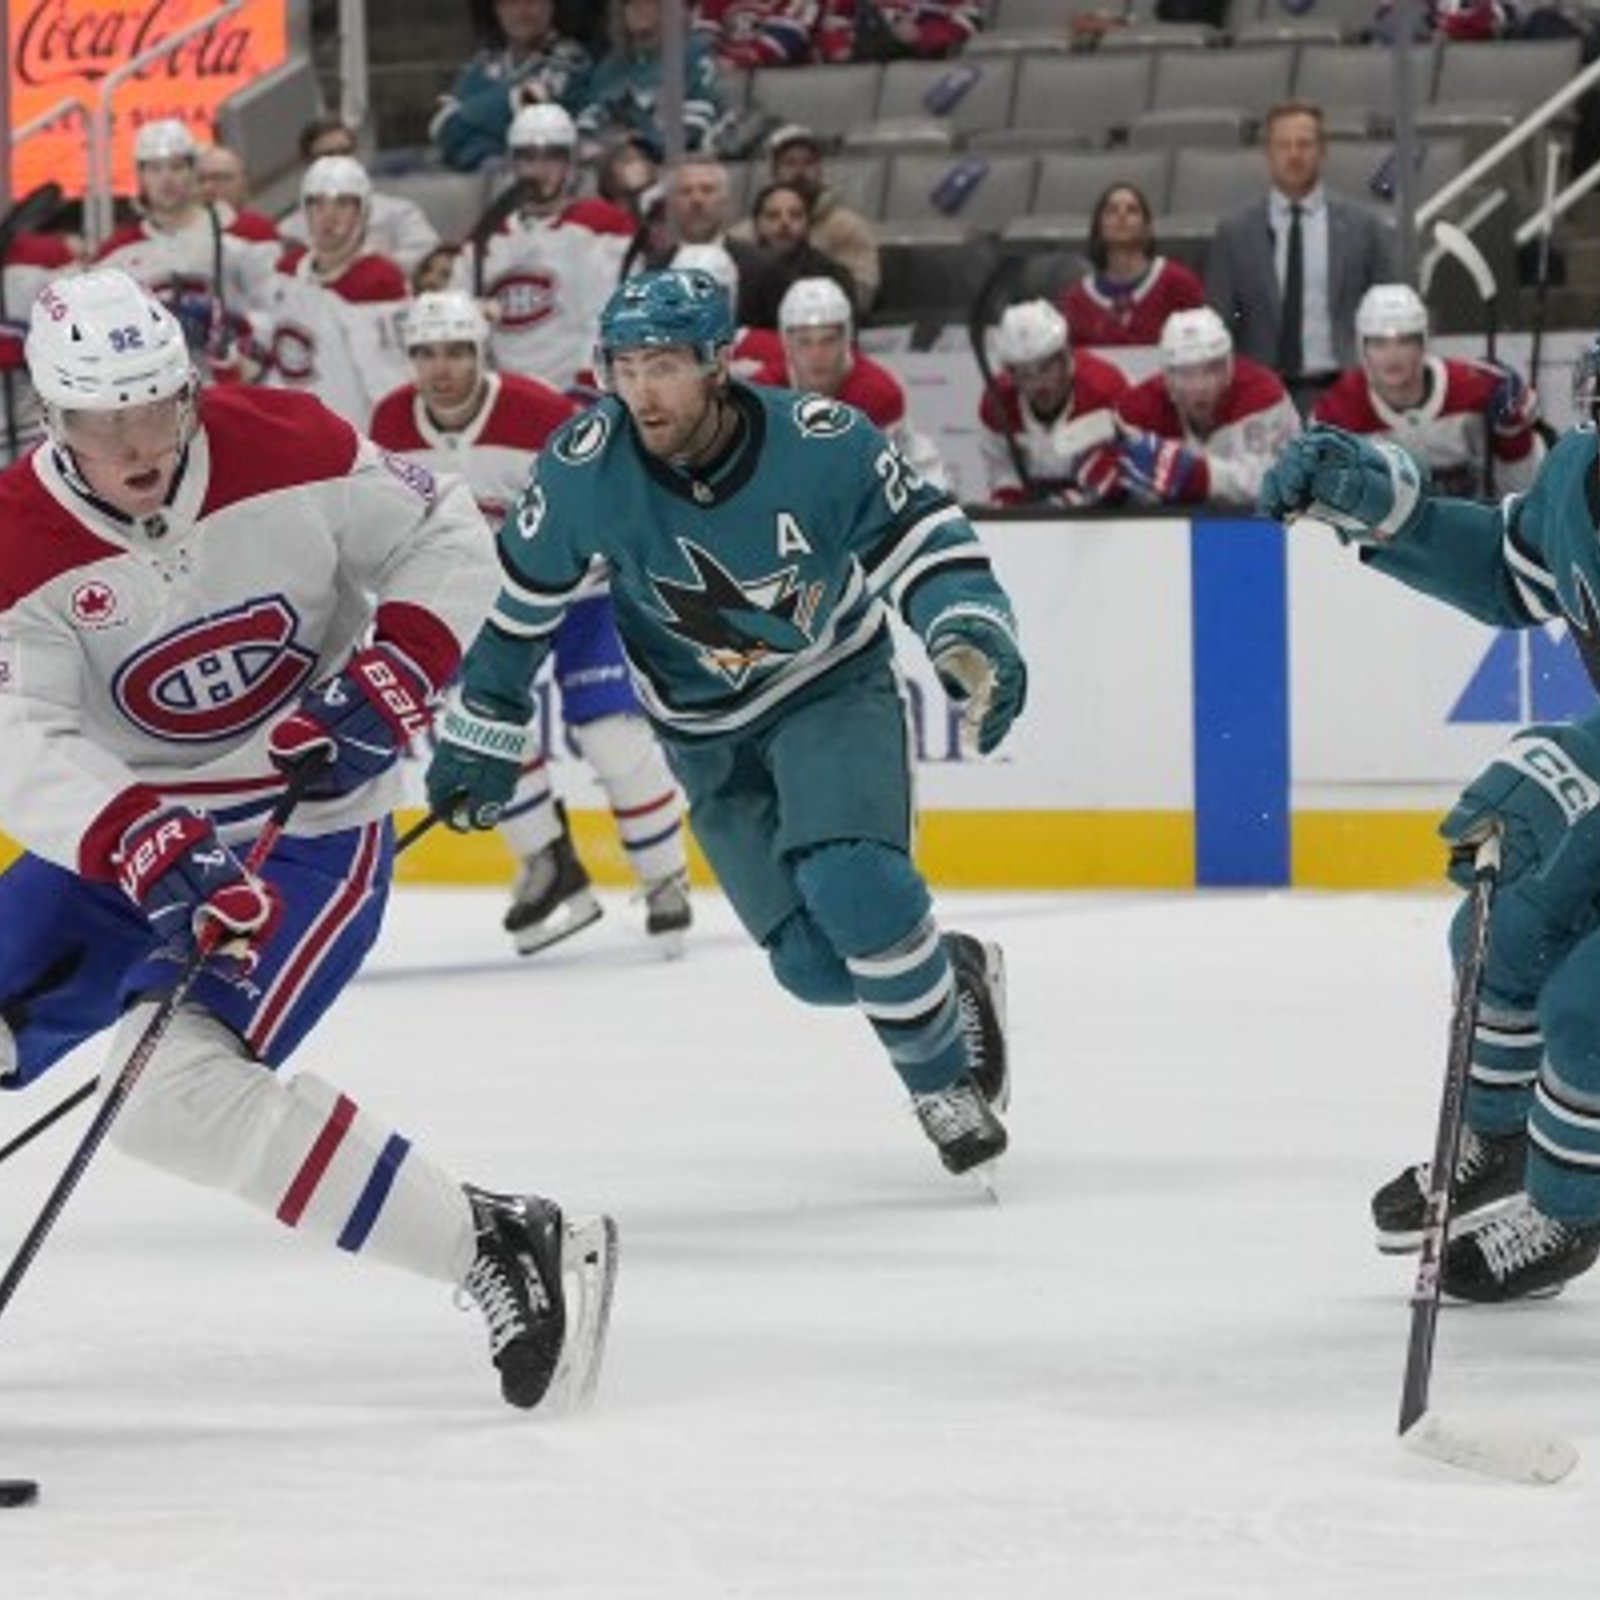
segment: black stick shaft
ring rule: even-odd
[[[1452,1181],[1460,1138],[1471,1057],[1478,1016],[1494,892],[1499,881],[1500,839],[1495,831],[1480,844],[1475,861],[1463,953],[1457,972],[1450,1024],[1447,1064],[1440,1106],[1420,1257],[1411,1302],[1409,1338],[1399,1417],[1399,1433],[1405,1434],[1427,1410],[1442,1280],[1441,1267],[1447,1239]]]

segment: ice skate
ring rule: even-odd
[[[461,1287],[486,1317],[492,1360],[501,1377],[502,1396],[513,1406],[532,1410],[548,1397],[554,1409],[572,1409],[591,1399],[603,1358],[617,1259],[617,1235],[609,1216],[568,1223],[555,1203],[538,1197],[498,1195],[468,1185],[466,1189],[477,1227],[477,1256]]]
[[[1484,1222],[1476,1231],[1448,1243],[1442,1262],[1442,1292],[1451,1299],[1479,1302],[1496,1302],[1555,1293],[1569,1280],[1588,1270],[1600,1257],[1600,1223],[1584,1225],[1556,1221],[1525,1199]]]
[[[991,1106],[1003,1112],[1009,1104],[1010,1085],[1006,1016],[1006,982],[1002,947],[959,932],[946,933],[945,944],[954,968],[963,1029],[967,1040],[968,1072]]]
[[[1461,1130],[1451,1195],[1451,1232],[1464,1231],[1486,1219],[1481,1214],[1515,1196],[1521,1191],[1527,1146],[1525,1131],[1503,1136],[1481,1135],[1466,1127]],[[1430,1163],[1412,1165],[1378,1190],[1370,1200],[1379,1251],[1399,1254],[1417,1251],[1421,1246],[1430,1180]]]
[[[969,1173],[997,1159],[1007,1147],[1007,1133],[971,1074],[965,1073],[946,1089],[913,1095],[913,1107],[925,1134],[937,1149],[944,1167],[953,1174]]]
[[[568,830],[564,806],[555,802],[562,833],[548,845],[525,859],[513,891],[513,901],[503,920],[503,927],[511,934],[519,954],[530,955],[572,936],[601,918],[603,909],[593,893],[589,875],[578,858]]]
[[[652,943],[666,959],[676,959],[683,954],[686,944],[686,935],[694,920],[687,876],[681,872],[675,872],[646,884],[642,892],[646,907],[646,932]]]

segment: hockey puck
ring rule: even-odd
[[[10,1508],[31,1504],[39,1498],[39,1485],[37,1481],[25,1479],[0,1479],[0,1507]]]

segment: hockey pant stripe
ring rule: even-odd
[[[348,1097],[340,1094],[303,1164],[290,1185],[276,1212],[278,1220],[289,1226],[297,1226],[356,1116],[356,1106]]]
[[[860,1007],[872,1023],[903,1080],[914,1093],[946,1087],[967,1068],[966,1047],[957,1000],[954,973],[936,924],[930,916],[919,922],[905,938],[880,951],[846,960]]]
[[[670,790],[644,804],[628,807],[613,805],[612,810],[619,823],[648,815],[665,807],[674,806],[677,799],[676,793]]]
[[[257,1055],[268,1060],[275,1038],[293,1014],[295,1002],[315,980],[320,962],[329,954],[344,931],[353,924],[375,886],[385,825],[375,823],[362,828],[355,863],[343,888],[329,902],[285,961],[257,1011],[245,1039]]]
[[[1544,1053],[1544,1038],[1536,1013],[1498,1010],[1487,1004],[1482,1011],[1475,1031],[1465,1113],[1466,1123],[1480,1134],[1503,1135],[1521,1130],[1525,1123],[1534,1086],[1538,1080]]]
[[[1559,1220],[1582,1223],[1600,1222],[1600,1102],[1561,1081],[1547,1062],[1535,1094],[1528,1126],[1530,1146],[1525,1186],[1536,1207]]]
[[[399,1134],[392,1134],[386,1142],[370,1177],[348,1221],[336,1240],[338,1248],[352,1252],[361,1249],[384,1206],[401,1164],[410,1149],[410,1142]]]

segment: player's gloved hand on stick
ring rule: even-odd
[[[979,754],[988,754],[1000,745],[1027,700],[1027,669],[1011,630],[1001,621],[973,613],[961,613],[938,621],[928,643],[928,652],[944,690],[954,705],[961,709],[964,724]]]
[[[1535,725],[1519,731],[1484,771],[1467,786],[1438,829],[1452,848],[1449,877],[1463,888],[1471,885],[1476,845],[1497,821],[1502,829],[1502,878],[1509,883],[1543,867],[1578,820],[1600,807],[1600,734],[1589,724]]]
[[[1205,499],[1208,475],[1203,457],[1177,441],[1152,432],[1132,431],[1123,435],[1118,446],[1118,469],[1120,485],[1135,500],[1148,504],[1172,504]]]
[[[1499,377],[1489,399],[1486,412],[1491,428],[1501,436],[1514,436],[1525,432],[1535,424],[1537,413],[1537,399],[1520,374],[1513,369],[1496,363],[1493,369]]]
[[[1289,441],[1264,478],[1257,505],[1264,514],[1280,519],[1303,513],[1331,525],[1343,541],[1387,540],[1404,534],[1420,513],[1428,483],[1424,468],[1404,449],[1388,441],[1371,439],[1328,425],[1316,425]]]
[[[430,809],[456,831],[494,828],[511,798],[524,765],[535,749],[536,739],[531,727],[495,716],[492,706],[463,694],[447,700],[436,726],[437,746],[425,779]]]
[[[432,719],[428,704],[433,690],[424,675],[396,648],[380,643],[356,652],[343,671],[308,690],[296,710],[283,717],[270,731],[268,745],[272,762],[287,774],[319,760],[321,765],[303,788],[307,799],[328,799],[348,794],[392,767],[412,740],[424,732]]]
[[[122,889],[141,908],[164,945],[188,959],[202,937],[217,941],[214,953],[237,969],[248,970],[260,945],[269,937],[280,910],[269,884],[248,872],[235,854],[218,836],[211,818],[186,807],[171,807],[136,823],[123,838],[115,861]]]

